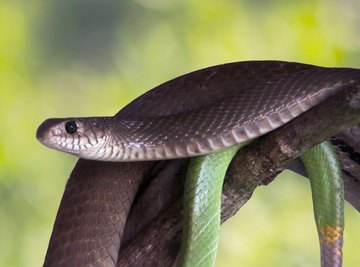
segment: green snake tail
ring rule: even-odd
[[[219,152],[194,158],[190,164],[188,171],[185,185],[184,200],[184,218],[182,240],[181,247],[178,259],[178,266],[200,267],[202,266],[206,267],[213,266],[215,262],[219,236],[221,209],[221,194],[223,181],[229,164],[240,147],[239,145],[229,149]]]
[[[343,240],[344,218],[344,191],[341,167],[336,154],[332,146],[329,142],[325,142],[314,147],[310,150],[303,154],[301,158],[309,175],[312,192],[315,218],[319,237],[321,253],[321,267],[338,267],[342,266],[342,250]]]

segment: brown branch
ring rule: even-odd
[[[237,154],[229,168],[223,189],[222,222],[235,214],[238,210],[251,196],[257,186],[267,184],[273,180],[279,172],[283,170],[288,163],[313,146],[320,143],[344,129],[350,127],[360,120],[360,86],[353,86],[338,95],[334,96],[277,130],[255,141],[243,149]],[[175,259],[180,242],[181,228],[181,200],[174,200],[172,206],[168,203],[157,211],[156,219],[148,223],[141,229],[137,229],[137,235],[134,239],[129,238],[121,248],[118,262],[118,266],[171,266]],[[133,213],[141,213],[140,209],[144,209],[143,203],[140,206],[142,196],[133,208]],[[136,216],[130,216],[127,225],[132,225],[134,219],[140,219]],[[174,176],[177,180],[183,178],[184,174]],[[187,166],[177,169],[179,173]],[[180,192],[174,199],[180,198]],[[147,202],[150,196],[146,196]]]

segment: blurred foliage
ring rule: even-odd
[[[192,1],[188,0],[143,0],[125,1],[105,0],[49,1],[2,0],[0,6],[0,180],[0,266],[38,266],[42,264],[55,216],[66,180],[76,160],[70,156],[48,150],[37,143],[34,136],[37,126],[47,117],[110,115],[115,113],[133,98],[164,81],[195,69],[225,62],[258,59],[274,59],[305,62],[321,65],[359,67],[360,49],[358,13],[360,6],[357,0],[319,0],[315,1],[257,0]],[[258,189],[251,200],[235,217],[222,226],[217,266],[319,266],[318,242],[312,215],[311,198],[308,182],[304,179],[285,174],[269,186]],[[357,266],[360,262],[360,256],[357,251],[360,240],[360,216],[348,205],[346,215],[345,250],[345,266]]]

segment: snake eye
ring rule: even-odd
[[[77,126],[75,122],[74,121],[70,121],[65,124],[65,129],[67,133],[72,134],[76,132],[77,130]]]

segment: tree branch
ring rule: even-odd
[[[313,146],[322,142],[337,133],[356,124],[360,119],[360,86],[352,86],[343,92],[332,97],[280,128],[258,139],[239,151],[231,164],[227,173],[223,190],[222,223],[235,214],[238,210],[251,196],[256,187],[260,185],[265,185],[272,181],[291,161]],[[175,259],[180,242],[181,228],[181,191],[175,190],[177,194],[157,208],[153,216],[154,220],[144,221],[142,226],[136,229],[136,237],[127,239],[122,245],[118,260],[118,266],[171,266]],[[138,199],[132,210],[134,214],[140,214],[144,207],[143,198],[150,205],[158,196],[145,193],[150,191],[152,182],[148,182],[149,189],[143,191],[143,194]],[[179,179],[184,179],[186,162],[173,170],[175,179],[165,179],[168,184],[179,186],[174,180]],[[348,193],[347,186],[356,186],[356,190],[351,192],[360,192],[360,186],[359,181],[354,185],[353,178],[345,175],[345,189]],[[347,200],[352,201],[354,206],[360,207],[360,195],[346,194]],[[139,220],[139,216],[130,215],[125,232],[132,231],[133,220]],[[159,182],[156,186],[161,188],[162,186]],[[347,165],[344,170],[346,174]]]

